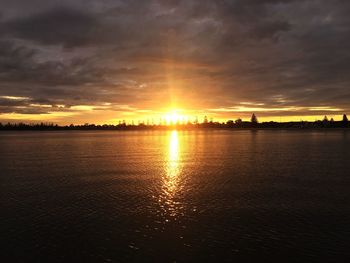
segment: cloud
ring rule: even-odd
[[[98,20],[93,16],[81,11],[68,8],[57,8],[42,13],[33,15],[28,17],[18,18],[8,22],[4,25],[8,28],[8,33],[16,37],[32,40],[45,45],[61,44],[68,48],[83,45],[93,39],[96,33],[95,31],[98,25]]]
[[[276,113],[280,109],[296,108],[293,114],[309,114],[309,108],[316,108],[320,114],[327,113],[328,108],[349,111],[350,57],[347,45],[350,40],[349,2],[340,0],[328,1],[263,0],[187,1],[182,0],[112,1],[47,1],[35,0],[35,8],[20,0],[3,0],[0,5],[3,14],[0,20],[0,96],[29,97],[31,102],[2,100],[1,112],[49,112],[56,109],[54,105],[66,105],[61,111],[80,105],[91,106],[92,110],[101,114],[107,102],[111,104],[108,110],[119,112],[118,105],[128,105],[133,109],[146,110],[163,108],[173,104],[196,110],[211,109],[234,109],[240,102],[251,101],[264,105],[268,112]],[[44,108],[39,110],[32,104],[53,105],[52,109]]]

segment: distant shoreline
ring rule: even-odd
[[[128,125],[124,124],[114,125],[96,125],[92,124],[84,125],[80,125],[60,126],[52,124],[34,124],[30,125],[26,124],[9,124],[0,126],[0,132],[3,131],[166,131],[177,130],[181,131],[210,130],[232,130],[236,131],[243,130],[318,130],[350,130],[350,122],[323,122],[319,121],[317,122],[298,122],[278,123],[274,122],[260,123],[243,122],[238,124],[233,123],[212,123],[190,124],[166,125]]]

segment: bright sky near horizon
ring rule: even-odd
[[[61,124],[104,123],[116,123],[120,120],[153,122],[157,123],[162,119],[194,120],[197,116],[201,122],[205,115],[219,121],[240,118],[248,120],[253,112],[263,121],[271,120],[278,121],[322,119],[324,115],[340,120],[343,113],[350,113],[350,54],[348,44],[350,40],[350,1],[336,0],[228,0],[222,1],[200,0],[108,0],[104,1],[82,0],[1,0],[0,5],[0,122],[53,122]]]

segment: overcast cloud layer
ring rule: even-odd
[[[55,1],[39,0],[1,0],[0,5],[0,112],[0,120],[12,113],[24,115],[46,114],[54,112],[70,113],[83,112],[87,109],[103,116],[104,111],[113,112],[117,118],[126,112],[145,112],[157,110],[173,104],[187,109],[204,111],[217,117],[246,116],[253,110],[264,116],[290,115],[295,116],[350,112],[350,0],[216,0],[153,0],[113,0],[108,1],[76,0]]]

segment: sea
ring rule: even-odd
[[[36,131],[0,132],[0,236],[1,244],[0,262],[350,262],[350,130],[212,130],[186,131],[58,131],[42,132]]]

